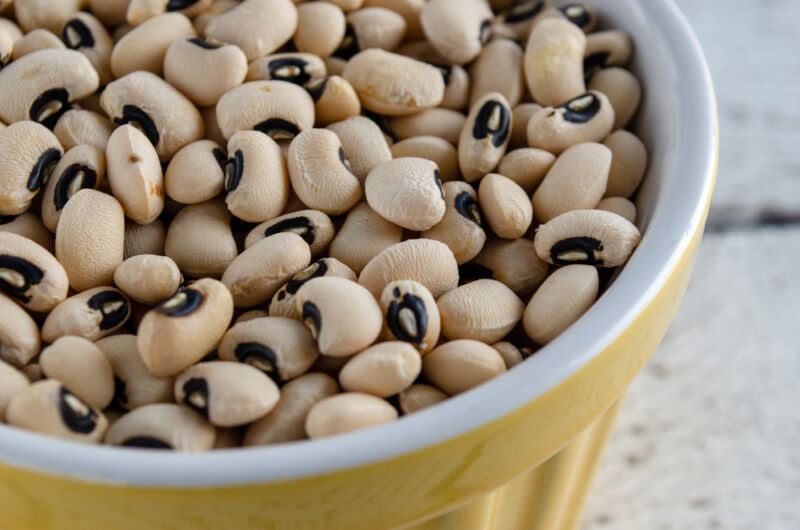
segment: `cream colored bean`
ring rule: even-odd
[[[459,265],[466,263],[475,257],[481,250],[486,240],[486,235],[483,229],[477,194],[472,186],[464,182],[458,181],[444,183],[443,187],[446,205],[446,211],[440,222],[421,236],[443,242],[449,247]]]
[[[326,129],[311,129],[301,133],[293,140],[289,149],[288,164],[289,174],[293,190],[304,204],[330,215],[338,215],[346,212],[361,199],[362,194],[361,185],[358,179],[350,170],[341,141],[335,133]]]
[[[541,105],[534,103],[521,103],[512,109],[512,127],[508,150],[516,150],[520,148],[528,147],[527,130],[527,126],[530,119],[537,111],[543,108]]]
[[[283,81],[303,86],[307,84],[327,77],[327,71],[324,61],[315,55],[307,53],[289,52],[268,55],[254,60],[249,65],[247,75],[247,81],[266,80]]]
[[[39,216],[29,211],[16,216],[0,216],[0,232],[8,232],[23,236],[33,241],[52,254],[54,251],[54,235],[46,227]]]
[[[429,385],[421,384],[415,384],[399,394],[399,404],[404,416],[427,408],[447,399],[448,395],[436,388]]]
[[[568,265],[553,272],[535,293],[525,310],[523,325],[528,336],[538,344],[545,345],[554,339],[570,326],[588,310],[597,298],[599,286],[597,270],[590,265]]]
[[[38,28],[48,29],[53,32],[58,32],[69,17],[81,9],[84,0],[14,0],[14,13],[18,23],[26,33]]]
[[[325,126],[354,117],[359,116],[361,111],[361,105],[354,88],[343,78],[337,75],[333,75],[324,79],[318,79],[309,83],[306,88],[314,101],[316,122],[319,126]]]
[[[0,360],[0,421],[4,420],[7,407],[11,400],[17,395],[24,393],[29,386],[29,382],[26,376],[21,372],[9,364]]]
[[[237,46],[196,38],[184,37],[176,40],[169,46],[164,59],[164,78],[173,86],[177,88],[198,106],[206,106],[215,105],[225,92],[243,83],[247,72],[247,60],[244,53]]]
[[[419,136],[394,143],[390,148],[393,158],[413,157],[426,159],[434,162],[439,169],[441,181],[445,182],[457,179],[460,175],[458,165],[458,156],[457,151],[452,144],[441,138],[433,136]]]
[[[125,22],[126,14],[130,0],[88,0],[88,4],[92,12],[99,19],[107,26],[111,27],[116,26]]]
[[[89,13],[81,12],[76,14],[66,22],[61,32],[62,37],[67,47],[78,51],[85,55],[98,73],[100,85],[105,86],[113,79],[110,62],[114,43],[111,36],[101,22]]]
[[[192,283],[182,289],[171,298],[146,314],[139,325],[137,345],[142,358],[148,370],[154,375],[161,377],[175,375],[197,362],[214,349],[226,331],[233,315],[233,301],[229,291],[222,283],[216,280],[205,278]]]
[[[371,345],[379,336],[383,320],[380,308],[376,300],[367,289],[350,280],[334,277],[316,277],[305,283],[295,294],[295,305],[303,321],[317,342],[320,354],[334,356],[348,356],[363,350]]]
[[[147,254],[164,255],[166,232],[163,224],[159,219],[147,225],[140,225],[128,220],[125,226],[124,251],[124,259],[143,254]]]
[[[637,111],[642,95],[641,84],[633,74],[622,68],[613,67],[603,69],[595,74],[589,84],[589,89],[599,91],[606,95],[614,111],[615,117],[613,128],[617,130],[627,126]]]
[[[418,282],[410,280],[398,280],[388,284],[380,296],[380,305],[385,318],[382,336],[387,340],[403,341],[417,347],[423,354],[434,348],[438,342],[441,328],[439,312],[434,297],[426,287]]]
[[[363,201],[350,210],[342,226],[331,243],[329,252],[330,256],[339,260],[359,274],[369,261],[386,248],[402,241],[403,229],[383,218]]]
[[[249,248],[264,238],[276,234],[286,232],[293,233],[300,236],[309,246],[312,256],[316,256],[325,251],[333,238],[335,233],[335,229],[331,220],[325,213],[315,210],[300,210],[280,216],[259,225],[252,229],[245,241],[245,247]]]
[[[96,409],[101,410],[109,405],[114,395],[114,376],[111,365],[101,350],[93,343],[85,338],[73,336],[65,336],[59,338],[52,344],[42,350],[39,362],[43,374],[49,379],[54,379],[63,383],[71,392]]]
[[[389,127],[396,137],[400,140],[421,136],[433,136],[441,138],[454,145],[458,144],[459,138],[466,122],[466,116],[460,112],[448,109],[438,108],[431,108],[412,115],[393,118],[389,121]]]
[[[557,265],[578,264],[587,264],[605,267],[614,267],[624,264],[639,242],[641,236],[637,228],[621,216],[611,212],[596,210],[574,210],[558,216],[538,228],[534,241],[537,253],[544,260]]]
[[[436,348],[423,359],[423,374],[437,387],[451,396],[463,392],[481,384],[505,372],[506,367],[502,357],[495,349],[488,345],[474,340],[462,339],[448,342]]]
[[[603,210],[615,213],[624,218],[632,224],[636,224],[637,212],[636,206],[628,199],[621,197],[608,197],[603,199],[598,203],[597,208],[599,210]]]
[[[493,171],[506,152],[512,126],[511,119],[511,111],[507,102],[500,93],[493,92],[484,96],[473,104],[459,139],[458,147],[460,168],[466,182],[474,182]]]
[[[415,280],[427,287],[435,298],[455,288],[458,283],[458,266],[451,250],[442,242],[424,238],[422,239],[408,240],[388,247],[369,262],[362,271],[359,277],[359,283],[368,289],[377,297],[390,282],[402,279]]]
[[[307,416],[305,428],[308,436],[312,439],[336,435],[375,426],[397,420],[398,413],[389,403],[382,399],[368,394],[353,392],[347,392],[322,399],[313,405]]]
[[[201,139],[204,133],[204,125],[201,115],[191,101],[170,85],[154,74],[140,71],[129,74],[109,84],[103,92],[100,101],[102,108],[116,125],[130,124],[141,130],[155,147],[161,160],[168,160],[185,145]]]
[[[111,70],[117,79],[136,71],[150,72],[157,75],[162,75],[164,59],[171,44],[178,39],[187,38],[193,38],[197,36],[191,21],[185,15],[178,13],[165,13],[150,19],[135,27],[117,42],[112,51],[111,58]]]
[[[9,232],[0,232],[0,291],[12,298],[29,310],[39,312],[47,312],[66,298],[68,287],[67,274],[63,265],[42,247],[26,237]]]
[[[17,367],[23,367],[40,352],[40,339],[39,328],[30,315],[10,298],[0,293],[0,313],[3,317],[0,321],[0,360]],[[3,401],[0,405],[0,417],[7,403]]]
[[[439,70],[433,66],[404,56],[378,49],[370,49],[357,54],[349,61],[342,75],[354,88],[358,94],[364,108],[381,114],[391,116],[401,116],[415,113],[439,105],[444,97],[445,85]]]
[[[495,92],[502,94],[506,99],[509,105],[513,107],[517,106],[525,93],[525,81],[523,73],[523,64],[524,52],[516,42],[508,39],[499,39],[488,42],[470,68],[470,77],[472,81],[469,104],[471,108],[480,99],[487,94]]]
[[[340,140],[346,159],[350,164],[350,170],[362,184],[365,180],[369,172],[380,163],[391,160],[392,156],[390,148],[379,126],[367,117],[357,116],[329,125],[327,129],[334,132]]]
[[[224,42],[234,44],[244,51],[249,61],[274,52],[286,43],[292,36],[297,28],[298,20],[297,10],[291,0],[246,0],[235,7],[212,18],[205,27],[205,36]]]
[[[164,185],[166,193],[171,199],[184,204],[194,204],[212,199],[221,193],[224,189],[224,168],[227,161],[227,154],[216,142],[209,140],[200,140],[189,144],[176,153],[170,162],[164,175]]]
[[[131,303],[123,293],[112,287],[98,287],[83,291],[66,299],[55,307],[48,315],[42,327],[42,339],[47,342],[53,342],[60,337],[71,335],[85,338],[91,341],[95,341],[119,330],[129,318],[131,313]]]
[[[503,358],[507,368],[510,369],[520,363],[535,352],[533,348],[528,346],[524,346],[506,341],[493,344],[492,347],[498,351]]]
[[[461,286],[443,295],[437,301],[442,324],[442,334],[449,339],[472,339],[491,344],[505,337],[521,319],[524,309],[524,304],[509,288],[500,282],[490,279],[481,279]]]
[[[574,210],[591,209],[596,207],[606,190],[610,168],[612,163],[612,152],[605,145],[594,143],[582,143],[570,147],[559,156],[532,197],[533,212],[538,220],[546,222],[563,213]]]
[[[0,132],[0,157],[4,162],[0,168],[0,215],[18,215],[27,210],[35,197],[50,177],[62,153],[62,149],[55,136],[43,126],[31,121],[14,122]]]
[[[524,296],[541,284],[548,272],[548,264],[537,255],[533,241],[523,238],[513,240],[490,239],[473,262],[487,268],[492,272],[492,278],[501,282],[520,296]]]
[[[303,2],[297,6],[298,20],[297,30],[294,34],[294,44],[300,52],[310,53],[320,57],[326,57],[332,54],[337,50],[345,35],[345,17],[341,9],[332,3],[321,1]]]
[[[479,204],[489,226],[498,237],[509,239],[516,239],[524,236],[531,224],[533,217],[533,210],[530,199],[524,189],[512,180],[500,174],[490,173],[481,180],[479,188]]]
[[[630,35],[624,31],[618,30],[608,30],[591,33],[587,37],[584,64],[584,72],[587,82],[597,73],[605,68],[613,66],[625,66],[629,61],[633,51],[633,45]]]
[[[212,200],[183,208],[173,220],[168,229],[164,245],[165,255],[173,259],[183,273],[191,277],[215,276],[220,277],[228,266],[238,255],[236,244],[230,226],[230,215],[224,207]]]
[[[314,102],[304,89],[296,85],[282,81],[251,81],[230,90],[221,97],[217,105],[217,117],[222,134],[229,139],[238,131],[254,129],[268,135],[274,140],[290,140],[303,131],[314,126]]]
[[[114,282],[124,293],[135,301],[149,305],[156,305],[171,297],[178,289],[182,280],[182,276],[178,267],[173,260],[165,256],[144,254],[127,259],[120,264],[115,271]]]
[[[272,411],[249,427],[243,441],[243,446],[254,446],[294,441],[306,438],[305,425],[306,417],[313,406],[323,399],[337,394],[339,390],[337,383],[332,377],[322,373],[309,373],[291,381],[281,388],[281,397],[278,403]]]
[[[421,372],[421,358],[419,352],[412,346],[406,342],[394,341],[380,343],[368,348],[351,358],[341,371],[339,375],[340,384],[344,390],[352,392],[361,392],[386,398],[402,391],[409,387]]]
[[[72,196],[62,210],[56,233],[56,256],[63,266],[69,278],[70,286],[78,292],[94,287],[111,284],[115,268],[123,261],[124,243],[124,217],[123,208],[115,198],[102,192],[90,189],[82,189]]]
[[[524,62],[524,68],[528,88],[535,102],[548,106],[557,105],[585,93],[585,84],[583,74],[583,59],[586,46],[586,37],[582,31],[569,21],[556,18],[547,18],[536,25],[530,33],[526,47]]]
[[[104,152],[108,140],[114,128],[113,124],[104,116],[96,112],[87,110],[73,109],[63,114],[56,124],[53,132],[65,150],[69,150],[78,145],[92,145]]]
[[[456,3],[446,0],[429,0],[421,12],[420,18],[423,31],[426,37],[437,51],[452,64],[464,64],[472,61],[481,51],[482,47],[487,41],[489,37],[492,12],[485,0],[466,0]]]
[[[42,219],[49,230],[55,232],[62,209],[73,195],[83,188],[97,189],[103,186],[106,172],[106,162],[104,153],[96,147],[89,145],[80,145],[68,150],[58,163],[46,185],[43,195],[42,206]]]
[[[31,431],[73,441],[96,443],[100,441],[107,427],[107,421],[103,414],[65,388],[63,384],[55,380],[45,380],[32,384],[12,399],[6,409],[6,421],[10,425]]]
[[[155,376],[150,373],[143,362],[137,347],[137,339],[135,335],[123,334],[109,336],[98,340],[95,344],[106,356],[112,367],[115,380],[115,390],[114,403],[127,410],[131,410],[151,404],[162,402],[172,402],[174,382],[172,377],[160,378]]]
[[[216,430],[213,426],[194,412],[185,407],[169,403],[158,403],[142,406],[124,415],[109,428],[105,438],[105,444],[131,448],[175,450],[181,452],[193,452],[210,450],[214,445]]]
[[[642,181],[647,167],[647,149],[641,140],[633,134],[624,130],[618,130],[611,134],[603,143],[612,151],[612,159],[608,182],[604,197],[616,196],[628,198],[632,196]]]
[[[423,37],[423,33],[420,20],[420,15],[422,10],[426,4],[426,0],[364,0],[363,7],[380,7],[388,9],[399,14],[405,19],[406,25],[406,39],[419,39]]]
[[[347,14],[346,21],[346,33],[340,45],[334,54],[347,60],[362,50],[378,48],[390,51],[395,49],[402,42],[406,32],[406,23],[404,18],[393,11],[380,7],[365,7]]]
[[[347,279],[353,282],[357,281],[357,276],[347,265],[334,258],[324,258],[312,263],[309,267],[298,273],[277,292],[270,303],[269,308],[269,316],[280,316],[300,320],[301,312],[297,307],[295,301],[295,295],[302,286],[312,279],[319,277],[338,277]]]
[[[51,49],[65,49],[66,47],[62,41],[53,33],[45,29],[35,29],[25,35],[14,43],[11,59],[15,61],[27,55],[37,51]]]
[[[614,111],[607,97],[600,92],[590,91],[557,107],[551,108],[545,108],[539,111],[528,121],[528,146],[544,149],[555,154],[559,154],[575,144],[587,142],[599,142],[606,138],[613,128],[615,118]]]
[[[114,197],[120,202],[127,217],[140,224],[148,224],[156,219],[161,213],[164,207],[163,175],[157,152],[144,133],[132,125],[123,125],[115,130],[109,139],[106,150],[106,157],[108,164],[108,181]]]
[[[500,162],[497,169],[498,173],[510,179],[519,185],[528,193],[533,192],[541,183],[556,160],[556,156],[549,152],[541,149],[527,147],[513,150],[507,153]]]

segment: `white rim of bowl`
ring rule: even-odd
[[[0,463],[90,481],[135,486],[198,488],[276,482],[314,476],[386,460],[438,444],[477,429],[516,410],[560,384],[609,346],[656,296],[683,257],[700,223],[712,192],[718,144],[716,104],[711,78],[700,45],[680,10],[672,1],[645,3],[651,19],[659,21],[657,32],[670,35],[669,44],[685,61],[681,78],[687,89],[696,96],[684,120],[681,150],[694,154],[682,157],[675,170],[696,179],[681,180],[681,189],[664,191],[639,247],[613,285],[581,320],[535,355],[502,376],[429,409],[410,415],[390,424],[325,439],[277,445],[187,454],[90,445],[65,441],[0,425]],[[618,307],[628,308],[620,314]],[[696,197],[692,203],[686,197]]]

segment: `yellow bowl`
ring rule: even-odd
[[[442,404],[389,425],[333,438],[268,447],[217,451],[207,454],[178,454],[89,446],[61,441],[0,426],[0,527],[4,530],[148,530],[363,529],[406,528],[472,530],[575,530],[590,480],[612,426],[615,409],[631,380],[657,347],[675,313],[687,283],[712,195],[718,144],[716,110],[711,81],[696,39],[671,1],[594,0],[605,26],[627,29],[637,42],[633,69],[643,81],[646,93],[635,129],[650,147],[649,177],[638,196],[641,226],[646,232],[639,248],[611,287],[579,322],[534,356],[505,375]]]

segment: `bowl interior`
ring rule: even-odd
[[[0,463],[88,479],[128,484],[194,487],[285,480],[366,464],[431,445],[468,431],[508,413],[548,391],[597,355],[629,324],[655,294],[685,250],[702,219],[711,194],[716,152],[716,110],[711,82],[699,45],[682,15],[671,0],[591,0],[601,17],[601,27],[624,29],[632,35],[636,46],[632,69],[643,83],[644,99],[633,128],[647,145],[650,159],[647,178],[637,197],[640,227],[644,232],[643,241],[615,282],[581,320],[546,347],[507,374],[430,409],[403,418],[392,424],[328,439],[264,447],[216,451],[204,454],[178,454],[83,445],[54,439],[0,425]]]

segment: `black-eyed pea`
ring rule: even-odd
[[[427,108],[435,107],[441,103],[444,96],[445,84],[440,71],[430,64],[379,49],[370,49],[357,54],[348,62],[342,75],[354,88],[358,94],[364,108],[388,116],[401,116],[416,113]]]
[[[390,341],[374,345],[353,356],[342,369],[339,375],[339,383],[345,391],[366,393],[386,398],[404,390],[412,384],[421,371],[421,358],[419,352],[411,345],[406,342],[396,341]]]
[[[446,210],[444,194],[438,168],[434,162],[425,159],[408,157],[385,162],[375,167],[368,175],[365,185],[365,194],[370,207],[381,216],[397,225],[413,231],[425,231],[436,225],[442,218]]]
[[[237,246],[231,228],[231,216],[225,207],[214,201],[206,202],[187,206],[180,211],[169,226],[164,243],[164,254],[173,259],[183,273],[191,277],[215,276],[219,278],[238,254]]]
[[[104,115],[89,110],[73,109],[67,111],[60,117],[53,130],[54,134],[66,151],[78,145],[91,145],[105,152],[108,140],[115,126]]]
[[[44,248],[52,254],[54,251],[54,237],[53,233],[49,231],[42,221],[41,217],[29,211],[16,216],[0,216],[0,232],[10,232],[28,238]]]
[[[449,247],[459,265],[467,262],[474,258],[481,250],[486,240],[486,234],[483,230],[477,194],[472,186],[462,181],[445,182],[443,188],[446,206],[445,212],[440,222],[429,230],[423,233],[422,237],[443,242]]]
[[[587,38],[581,30],[569,21],[558,18],[547,18],[535,25],[529,36],[526,46],[524,61],[524,68],[528,88],[535,102],[547,106],[556,105],[581,95],[586,91],[583,73],[583,61]]]
[[[108,27],[113,27],[125,22],[127,10],[130,0],[88,0],[88,5],[94,15]]]
[[[458,111],[441,108],[431,108],[412,115],[392,118],[389,122],[389,128],[399,141],[420,136],[433,136],[441,138],[456,146],[467,119],[465,115]]]
[[[194,17],[193,23],[198,35],[205,36],[205,29],[212,18],[233,8],[238,6],[240,2],[239,0],[214,0],[206,10]]]
[[[523,41],[527,38],[535,24],[548,17],[561,16],[559,12],[554,8],[548,5],[547,0],[528,0],[519,2],[512,2],[511,5],[504,6],[503,10],[496,18],[493,25],[493,36],[500,34],[507,38],[521,39]]]
[[[42,372],[48,379],[52,379],[62,382],[71,392],[96,409],[101,410],[109,405],[114,395],[114,376],[111,364],[102,351],[92,342],[84,338],[76,336],[63,336],[54,341],[51,345],[42,350],[39,361]]]
[[[163,224],[159,219],[147,225],[140,225],[131,221],[126,221],[125,227],[124,248],[124,259],[143,254],[164,255],[166,232]]]
[[[401,227],[383,218],[363,201],[350,210],[342,226],[331,243],[329,252],[330,256],[339,260],[358,274],[370,260],[386,248],[402,241],[403,231]]]
[[[528,143],[530,147],[540,148],[558,155],[568,148],[579,143],[588,142],[600,142],[607,137],[613,128],[615,117],[614,110],[608,99],[602,92],[590,91],[556,107],[548,107],[542,109],[532,116],[528,123]]]
[[[225,92],[243,83],[247,72],[247,60],[243,52],[236,46],[192,37],[183,37],[174,41],[167,50],[164,60],[164,78],[173,86],[179,90],[198,106],[208,106],[215,105]]]
[[[524,189],[511,179],[496,173],[490,173],[481,180],[478,192],[480,206],[488,225],[497,236],[508,239],[516,239],[522,237],[531,225],[533,218],[533,210],[530,199]]]
[[[269,136],[274,140],[290,140],[303,131],[314,126],[314,101],[302,87],[283,81],[250,81],[230,90],[221,97],[217,105],[217,117],[222,134],[229,139],[238,131],[251,130],[259,131]]]
[[[291,0],[246,0],[235,7],[212,18],[205,27],[205,35],[210,38],[236,45],[244,51],[249,61],[272,53],[289,41],[297,28],[298,20],[297,10]]]
[[[595,28],[597,24],[597,16],[593,8],[587,4],[582,2],[565,3],[558,7],[565,19],[574,24],[586,33],[591,33]]]
[[[348,12],[361,8],[365,0],[325,0],[341,8],[343,11]]]
[[[172,450],[183,452],[209,451],[214,445],[216,434],[216,428],[189,408],[171,403],[154,403],[137,408],[119,418],[109,429],[105,437],[105,444],[130,448]]]
[[[488,241],[481,252],[472,263],[485,267],[492,272],[491,278],[500,281],[520,296],[524,296],[541,284],[548,272],[548,263],[537,255],[533,241],[523,238],[513,240],[492,239]]]
[[[243,322],[239,322],[227,331],[218,348],[220,359],[244,363],[261,371],[278,383],[285,383],[307,372],[320,355],[316,342],[305,325],[297,320],[283,317],[267,316]]]
[[[597,268],[587,265],[569,265],[554,271],[536,291],[525,309],[523,325],[528,336],[538,344],[545,345],[554,339],[583,315],[591,306],[597,298],[599,287]]]
[[[629,71],[618,67],[604,68],[595,74],[589,84],[589,89],[599,91],[606,95],[614,111],[615,117],[613,128],[617,130],[627,126],[638,108],[642,95],[642,87],[637,78]]]
[[[361,183],[351,170],[339,137],[332,131],[325,129],[311,129],[301,133],[293,140],[289,149],[288,164],[289,175],[293,190],[304,204],[330,215],[339,215],[351,209],[362,197]]]
[[[460,2],[454,2],[446,0],[429,0],[421,12],[420,19],[424,34],[437,51],[452,64],[464,64],[472,61],[481,51],[483,45],[488,41],[493,13],[487,3],[483,0],[464,0]]]
[[[15,61],[23,57],[39,50],[56,49],[66,49],[65,44],[53,33],[45,29],[35,29],[24,36],[14,43],[11,59]]]
[[[426,3],[426,0],[364,0],[363,6],[366,8],[371,7],[379,7],[391,10],[399,14],[405,19],[406,25],[406,39],[420,39],[424,37],[420,20],[420,14]]]
[[[314,101],[315,109],[316,123],[321,126],[326,126],[336,122],[343,121],[359,115],[361,111],[361,105],[358,96],[350,83],[338,75],[333,75],[327,78],[311,81],[306,88]]]
[[[178,289],[182,280],[182,276],[178,267],[172,259],[159,255],[144,254],[132,257],[122,262],[116,269],[114,275],[114,281],[118,288],[134,301],[149,305],[156,305],[171,297]]]
[[[106,170],[106,159],[103,151],[93,145],[79,145],[66,152],[56,166],[46,185],[43,195],[42,206],[42,219],[49,230],[55,233],[62,209],[73,195],[83,188],[97,189],[103,186]]]
[[[627,198],[631,197],[643,179],[647,165],[647,151],[643,142],[631,132],[624,130],[619,130],[612,133],[603,143],[612,151],[612,157],[605,197],[617,196]]]
[[[396,420],[398,416],[396,409],[386,401],[373,395],[356,392],[346,392],[322,399],[312,406],[306,418],[305,430],[309,438],[313,439],[336,435],[388,423]]]
[[[582,143],[570,147],[559,156],[534,194],[532,200],[534,214],[539,221],[546,222],[563,213],[574,210],[595,208],[605,193],[612,161],[612,152],[604,145],[596,143]]]
[[[453,145],[444,139],[433,136],[418,136],[393,143],[390,148],[393,158],[413,157],[426,159],[434,162],[439,169],[442,182],[447,182],[459,178],[458,156],[457,151]]]
[[[397,280],[388,284],[380,296],[380,303],[385,322],[382,335],[386,340],[395,341],[400,341],[411,344],[424,354],[435,347],[439,338],[441,327],[439,312],[434,297],[426,287],[420,283],[412,280]]]
[[[61,31],[62,38],[67,47],[78,51],[86,56],[98,73],[100,86],[106,86],[113,78],[110,63],[114,42],[111,36],[101,22],[91,14],[84,12],[79,12],[67,21]]]
[[[370,261],[362,271],[359,277],[359,283],[370,291],[375,297],[379,297],[387,285],[396,280],[415,280],[429,289],[435,299],[458,286],[458,265],[453,253],[446,244],[430,239],[423,238],[403,241],[387,248]]]
[[[367,289],[351,280],[334,277],[316,277],[305,283],[295,294],[295,306],[305,324],[317,342],[320,354],[334,356],[348,356],[363,350],[375,342],[381,331],[383,320],[380,308],[376,300]]]
[[[616,213],[599,210],[574,210],[555,217],[538,228],[534,241],[536,251],[540,258],[555,265],[582,264],[596,265],[602,267],[614,267],[624,264],[638,244],[641,237],[639,230],[631,223]]]
[[[167,12],[179,12],[189,17],[193,17],[205,11],[211,4],[213,0],[130,0],[126,15],[126,19],[127,23],[135,26],[144,22],[154,17]]]
[[[15,300],[27,309],[37,312],[47,312],[65,299],[69,286],[64,266],[45,249],[26,237],[10,232],[0,232],[0,291]]]
[[[587,83],[602,69],[613,66],[623,66],[628,63],[633,52],[633,44],[630,36],[627,32],[619,30],[609,30],[591,33],[587,37],[584,64],[584,75]]]
[[[505,362],[499,352],[487,344],[475,340],[465,339],[460,339],[447,342],[437,347],[424,358],[422,372],[431,383],[449,395],[455,395],[470,389],[506,372]]]
[[[541,149],[524,147],[508,152],[500,162],[497,169],[498,173],[510,179],[518,184],[528,193],[532,193],[540,184],[556,160],[556,156],[549,152]]]
[[[132,410],[149,404],[173,401],[174,378],[170,377],[160,378],[150,373],[143,362],[137,347],[137,339],[135,335],[122,334],[109,336],[98,340],[95,344],[104,354],[111,365],[114,375],[114,403],[127,410]]]
[[[440,70],[445,84],[445,91],[440,107],[459,111],[465,108],[468,102],[471,86],[470,76],[464,68],[458,65],[452,65],[440,63],[430,63]]]
[[[498,351],[503,358],[507,368],[510,369],[520,363],[535,352],[534,348],[517,344],[507,341],[502,341],[492,345],[492,347]]]
[[[111,70],[117,79],[136,71],[150,72],[157,75],[162,75],[164,59],[168,49],[173,42],[182,38],[193,38],[197,36],[191,21],[185,15],[178,13],[165,13],[154,17],[133,28],[115,43],[111,56]]]
[[[177,294],[146,314],[140,323],[137,338],[137,346],[146,367],[154,375],[162,377],[175,375],[199,361],[215,348],[229,326],[233,313],[233,302],[230,292],[221,282],[209,278],[205,278],[194,282],[179,290]]]
[[[73,441],[98,443],[107,429],[107,421],[103,414],[65,388],[61,382],[54,380],[43,380],[29,386],[11,400],[6,409],[5,419],[8,424],[27,430]]]
[[[243,446],[254,446],[301,440],[306,438],[305,423],[308,413],[315,404],[323,399],[336,394],[340,391],[335,379],[323,373],[308,373],[289,382],[281,388],[281,394],[279,402],[271,412],[251,425],[246,432],[243,442]]]
[[[128,298],[120,291],[111,287],[98,287],[83,291],[66,299],[55,307],[48,315],[42,327],[42,339],[47,342],[53,342],[60,337],[69,335],[86,338],[91,341],[95,341],[119,330],[129,318],[131,313],[131,304]]]
[[[39,353],[41,343],[40,339],[39,328],[27,312],[18,305],[9,297],[0,294],[0,313],[3,317],[0,321],[0,360],[17,367],[23,367]]]
[[[470,76],[472,83],[469,102],[470,108],[480,99],[487,94],[495,92],[502,94],[510,106],[516,107],[525,93],[525,81],[523,73],[523,66],[524,50],[515,42],[508,39],[497,39],[488,43],[470,67]]]
[[[66,20],[83,7],[84,2],[80,0],[62,0],[58,1],[46,0],[20,0],[14,2],[14,15],[21,28],[26,32],[39,28],[47,29],[53,32],[58,32]]]
[[[223,361],[201,362],[187,369],[176,378],[174,390],[176,402],[186,406],[208,419],[211,424],[220,427],[233,427],[250,423],[262,417],[274,408],[280,397],[280,392],[276,384],[257,369],[242,363]]]
[[[441,318],[442,334],[449,339],[471,339],[491,344],[504,338],[522,318],[524,305],[517,295],[503,283],[490,279],[482,279],[461,286],[443,295],[436,301]]]
[[[270,316],[280,316],[300,320],[301,312],[297,307],[294,299],[296,294],[303,285],[312,279],[320,277],[335,277],[344,278],[353,282],[357,281],[357,277],[353,270],[336,258],[331,257],[321,259],[313,263],[298,273],[278,291],[270,302],[269,311]]]
[[[15,396],[24,392],[28,387],[30,383],[26,375],[0,359],[0,421],[4,420],[6,409],[9,403]]]
[[[298,20],[297,29],[294,34],[293,42],[299,51],[315,55],[319,57],[327,57],[334,53],[339,47],[345,35],[345,17],[340,7],[326,1],[312,1],[303,3],[297,6]]]
[[[268,55],[257,59],[251,62],[248,67],[247,76],[247,81],[266,80],[283,81],[303,86],[307,84],[327,77],[327,71],[324,61],[317,56],[309,53],[288,52]]]
[[[631,223],[635,224],[637,216],[637,209],[633,202],[623,197],[608,197],[601,200],[595,209],[603,210],[615,213],[624,218]]]
[[[339,140],[344,151],[345,159],[349,164],[350,170],[362,184],[365,180],[369,172],[379,164],[391,160],[392,156],[390,148],[380,127],[368,117],[356,116],[330,125],[326,128],[335,133]]]
[[[339,47],[334,54],[345,59],[349,59],[354,55],[361,51],[374,48],[378,48],[391,51],[395,49],[404,39],[407,27],[404,18],[396,12],[380,7],[364,7],[364,8],[348,13],[346,17],[346,33]]]
[[[289,191],[289,180],[283,155],[279,146],[272,138],[257,131],[238,131],[229,140],[227,146],[229,156],[224,169],[224,186],[226,193],[225,202],[230,212],[238,218],[248,222],[262,222],[279,216],[287,203]]]
[[[100,101],[102,108],[116,125],[129,124],[141,130],[156,149],[161,160],[168,160],[185,145],[201,139],[204,133],[204,123],[201,115],[191,101],[161,78],[149,72],[139,71],[124,76],[109,84],[103,92]]]
[[[334,237],[335,229],[331,220],[326,213],[315,210],[299,210],[294,212],[280,216],[260,224],[251,230],[245,240],[245,248],[249,248],[264,238],[273,235],[286,232],[295,234],[301,237],[309,246],[312,256],[316,256],[325,251]]]
[[[447,399],[447,394],[432,386],[424,384],[414,384],[399,394],[398,402],[403,415],[407,415],[425,409]]]
[[[477,181],[488,173],[492,172],[505,154],[510,136],[512,124],[511,110],[503,95],[494,91],[484,96],[473,104],[458,141],[459,165],[464,178],[468,182]]]
[[[282,285],[289,281],[293,275],[306,268],[312,259],[308,244],[298,235],[291,233],[279,233],[263,239],[247,249],[231,262],[222,277],[222,281],[232,293],[235,307],[251,307],[269,301]]]
[[[56,137],[43,126],[32,121],[22,121],[11,124],[0,132],[0,160],[4,161],[0,169],[0,215],[17,215],[26,211],[35,197],[47,182],[54,170],[62,154],[62,149]]]
[[[255,310],[250,310],[240,314],[235,320],[234,323],[237,324],[247,322],[252,320],[269,316],[268,310],[264,310],[254,309]]]
[[[167,196],[176,201],[185,204],[194,204],[212,199],[223,192],[225,178],[224,169],[228,159],[227,153],[216,142],[209,140],[200,140],[184,146],[170,161],[164,176],[164,186]]]

